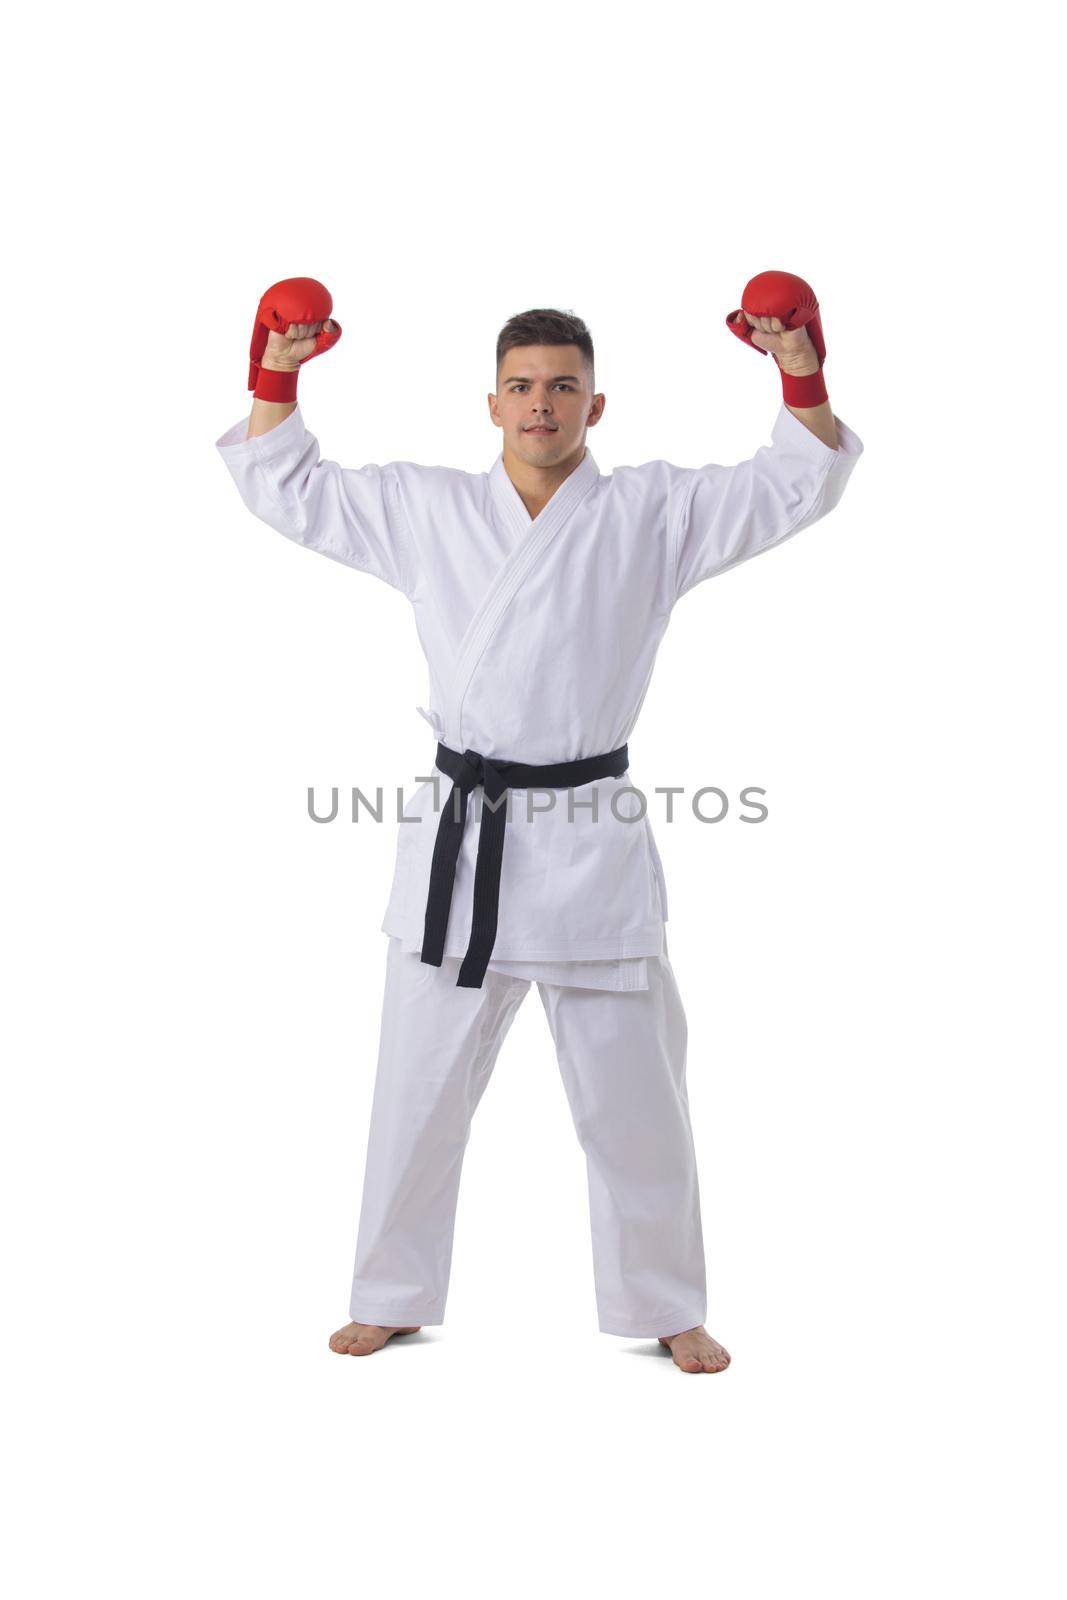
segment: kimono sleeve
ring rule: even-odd
[[[399,468],[414,469],[406,463],[344,468],[334,461],[321,458],[317,438],[306,429],[298,406],[283,422],[262,436],[246,439],[247,417],[220,437],[215,443],[249,511],[296,543],[377,577],[412,598],[415,586],[414,552],[405,518]]]
[[[862,440],[835,416],[840,447],[835,451],[821,441],[783,405],[773,428],[771,445],[761,447],[752,458],[728,467],[712,463],[695,469],[674,469],[680,480],[672,485],[671,502],[676,506],[668,526],[675,600],[697,584],[779,544],[826,515],[837,505],[863,448]]]

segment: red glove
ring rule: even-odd
[[[254,391],[256,398],[279,401],[295,400],[298,372],[278,372],[260,367],[270,331],[286,332],[292,324],[327,322],[332,310],[332,298],[324,285],[311,278],[293,278],[275,283],[262,297],[256,315],[251,343],[248,388]],[[323,327],[316,337],[314,350],[304,361],[312,359],[335,344],[342,334],[341,326],[335,322],[330,329]]]
[[[819,362],[819,370],[813,374],[796,376],[780,368],[785,402],[802,408],[817,406],[828,398],[822,374],[825,352],[817,299],[807,283],[795,275],[779,271],[766,271],[751,279],[743,290],[741,310],[726,316],[727,328],[764,356],[769,352],[752,343],[752,328],[742,315],[742,310],[756,317],[778,318],[786,329],[791,330],[806,326]]]

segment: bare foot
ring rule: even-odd
[[[370,1354],[382,1348],[393,1335],[421,1331],[416,1327],[390,1327],[352,1322],[333,1334],[329,1341],[329,1348],[337,1353],[359,1356]]]
[[[670,1349],[674,1362],[683,1370],[689,1372],[720,1372],[729,1365],[731,1357],[725,1349],[708,1335],[704,1327],[700,1326],[674,1335],[660,1338],[659,1342]]]

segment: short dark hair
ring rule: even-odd
[[[574,314],[554,309],[534,309],[512,316],[498,335],[496,353],[496,371],[498,376],[506,352],[514,347],[538,345],[576,345],[589,369],[591,386],[595,387],[595,367],[593,342],[586,324]]]

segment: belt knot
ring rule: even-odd
[[[464,792],[469,794],[480,784],[488,800],[495,802],[506,792],[508,786],[503,774],[510,763],[499,763],[477,751],[468,748],[464,750],[462,758],[463,765],[457,774],[453,772],[448,773]]]

